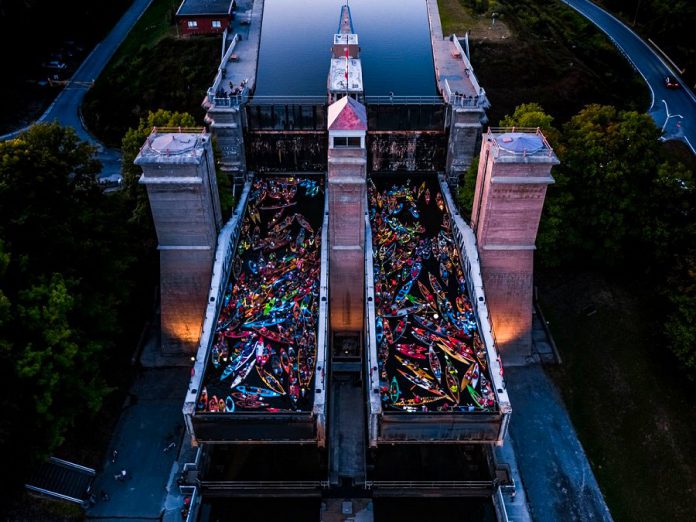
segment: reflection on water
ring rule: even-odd
[[[265,0],[256,91],[256,95],[326,95],[332,35],[338,30],[340,8],[346,0]],[[350,6],[354,29],[359,36],[365,91],[365,95],[386,95],[392,92],[396,95],[435,95],[436,90],[425,0],[350,0]]]

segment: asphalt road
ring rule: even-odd
[[[566,4],[573,8],[592,22],[607,35],[634,66],[643,77],[651,91],[652,99],[648,112],[658,126],[663,129],[663,139],[667,140],[678,139],[686,142],[696,155],[696,96],[673,71],[651,46],[620,21],[588,0],[561,0]],[[676,76],[683,87],[677,89],[667,89],[663,82],[666,75]]]
[[[135,0],[104,40],[97,44],[73,75],[68,86],[62,90],[51,105],[39,119],[38,122],[47,122],[56,121],[64,126],[73,127],[80,138],[95,145],[99,151],[98,156],[104,166],[100,177],[105,177],[115,174],[120,174],[121,166],[121,154],[119,150],[107,148],[88,132],[81,120],[79,111],[85,94],[94,80],[99,76],[117,49],[141,15],[147,8],[153,0]],[[0,139],[11,139],[26,129],[22,129],[13,133],[0,137]]]

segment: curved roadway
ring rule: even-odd
[[[103,165],[101,177],[120,174],[121,166],[121,155],[119,150],[107,148],[96,139],[84,126],[80,116],[80,108],[85,94],[93,82],[101,73],[115,52],[152,0],[135,0],[106,37],[99,43],[95,47],[72,76],[69,83],[58,95],[54,101],[37,121],[56,121],[62,125],[74,128],[80,138],[93,144],[98,148],[98,156]],[[1,140],[14,138],[28,127],[0,137]]]
[[[609,37],[643,77],[651,91],[652,99],[648,112],[663,132],[663,140],[679,139],[686,142],[696,155],[696,97],[693,93],[657,53],[657,52],[622,22],[612,15],[587,0],[561,0],[592,22]],[[676,76],[682,86],[678,89],[667,89],[663,82],[666,75]]]

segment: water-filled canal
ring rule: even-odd
[[[265,0],[257,78],[256,95],[282,96],[295,95],[326,95],[331,40],[338,29],[340,9],[346,0]],[[436,94],[433,64],[425,0],[350,0],[354,31],[359,35],[365,95],[412,95],[427,96]]]

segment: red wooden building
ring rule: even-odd
[[[176,19],[179,35],[186,37],[193,35],[216,34],[224,32],[230,25],[233,18],[233,9],[235,6],[235,0],[183,0],[176,14]]]

